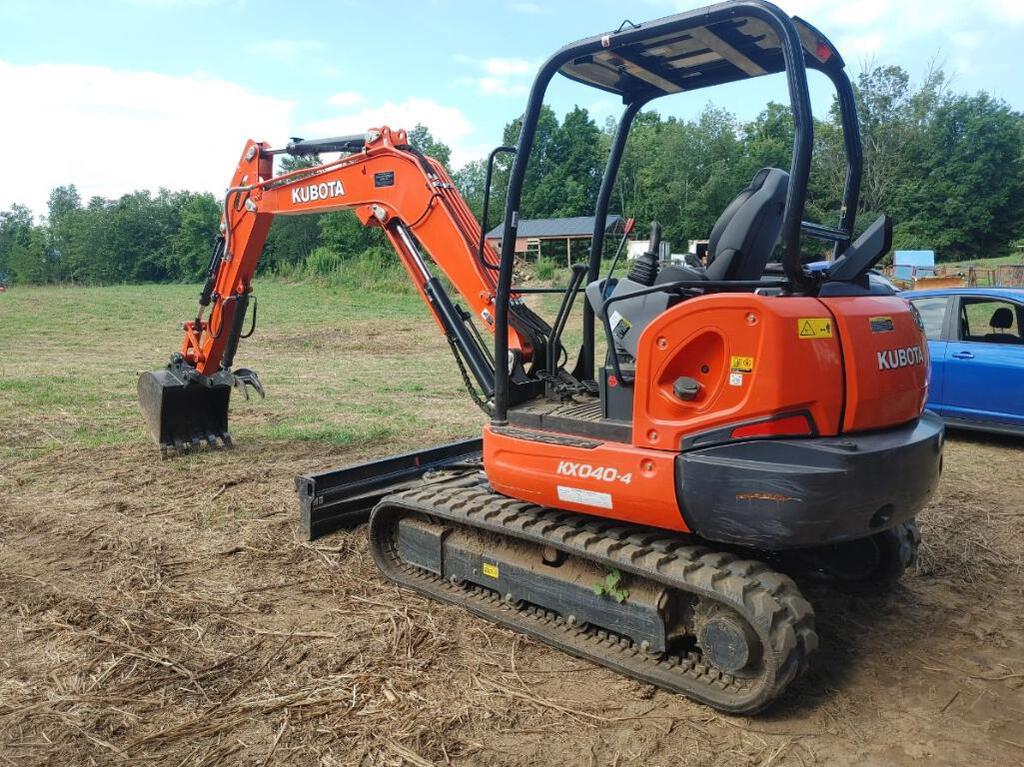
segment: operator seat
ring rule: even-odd
[[[778,168],[766,168],[759,171],[748,186],[723,211],[712,230],[709,240],[710,263],[706,269],[674,264],[662,267],[653,281],[654,285],[683,281],[757,281],[763,274],[781,232],[790,174]],[[623,299],[612,304],[609,322],[618,347],[632,356],[636,356],[637,340],[649,322],[679,298],[662,292]],[[588,301],[599,318],[603,318],[606,299],[604,280],[598,280],[588,285],[586,292]],[[609,299],[649,287],[652,283],[642,283],[628,277],[620,280],[611,288]]]
[[[694,270],[688,267],[673,265],[663,268],[659,274],[656,284],[692,279],[705,279],[713,281],[756,280],[762,276],[779,237],[781,230],[790,174],[778,168],[764,168],[756,174],[747,188],[740,192],[721,214],[711,232],[708,245],[709,263],[706,270]]]

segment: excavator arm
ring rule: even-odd
[[[170,447],[179,451],[202,444],[231,443],[227,428],[227,407],[232,386],[247,394],[247,385],[264,394],[257,375],[248,369],[232,369],[239,341],[251,333],[243,332],[252,290],[252,281],[273,217],[352,209],[362,224],[381,228],[453,350],[466,378],[471,375],[485,402],[493,393],[494,364],[489,351],[471,323],[474,318],[494,332],[498,257],[487,243],[479,250],[480,226],[442,165],[409,145],[406,131],[383,128],[370,130],[364,136],[292,142],[283,150],[274,150],[264,143],[248,141],[227,191],[220,229],[195,318],[185,323],[182,345],[165,370],[142,374],[139,383],[140,404],[150,428],[164,455]],[[521,369],[537,357],[551,329],[515,298],[509,324],[510,364]],[[338,160],[273,176],[275,154],[299,156],[342,151]],[[469,310],[455,306],[421,254],[421,246],[458,292]]]

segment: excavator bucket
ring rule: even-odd
[[[201,382],[183,380],[167,369],[141,373],[138,382],[138,399],[142,413],[153,437],[165,458],[171,449],[181,454],[190,449],[197,450],[205,444],[212,448],[217,446],[218,438],[227,448],[232,445],[228,430],[228,410],[232,384],[210,379]]]

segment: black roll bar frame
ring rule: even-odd
[[[572,43],[555,52],[540,68],[530,91],[508,184],[495,304],[495,363],[493,425],[506,425],[510,396],[510,372],[514,362],[508,349],[508,325],[516,240],[523,184],[547,88],[556,73],[568,62],[610,48],[742,17],[754,17],[768,25],[779,38],[794,124],[794,140],[789,183],[782,228],[784,285],[792,292],[813,292],[817,282],[802,269],[800,243],[813,147],[813,123],[806,71],[809,66],[825,74],[836,87],[848,166],[840,222],[834,240],[836,257],[848,247],[853,233],[862,175],[862,150],[853,89],[841,63],[824,64],[806,54],[793,20],[778,7],[764,0],[734,0]],[[648,94],[627,102],[614,137],[595,208],[595,224],[588,270],[588,281],[598,280],[604,240],[604,225],[614,183],[632,122],[641,109],[657,97]],[[592,376],[594,361],[594,312],[587,304],[584,310],[584,335],[581,374]],[[659,290],[682,289],[683,285],[657,286]],[[693,288],[714,289],[719,286],[706,283]]]

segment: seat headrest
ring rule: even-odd
[[[990,326],[995,329],[1003,330],[1010,329],[1013,325],[1014,318],[1012,310],[1007,307],[999,307],[993,314],[990,321]]]

